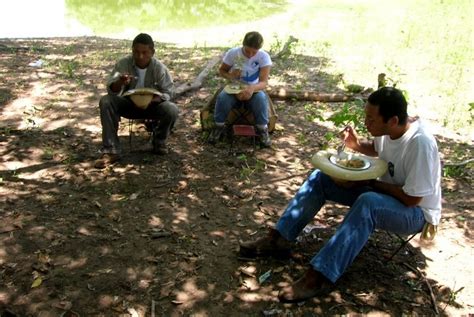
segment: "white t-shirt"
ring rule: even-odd
[[[420,120],[411,123],[410,127],[401,138],[393,140],[388,136],[375,137],[374,141],[374,145],[379,157],[388,163],[388,171],[380,179],[381,181],[402,186],[403,191],[408,195],[423,198],[419,204],[424,213],[426,221],[434,225],[439,223],[441,216],[441,168],[437,144],[435,139]]]
[[[271,66],[272,62],[269,54],[263,50],[258,50],[257,54],[249,59],[244,55],[242,51],[243,47],[237,47],[231,49],[227,51],[223,59],[224,63],[232,67],[231,69],[241,69],[241,76],[240,80],[247,84],[255,84],[259,82],[260,69],[267,66]]]
[[[145,76],[147,68],[143,69],[136,67],[138,77],[136,86],[134,87],[137,88],[144,88]]]

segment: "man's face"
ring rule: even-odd
[[[369,133],[373,136],[378,136],[387,135],[389,130],[389,123],[384,123],[383,118],[379,113],[379,107],[371,104],[367,103],[365,107],[365,125]]]
[[[250,58],[256,55],[259,50],[257,49],[246,46],[243,46],[243,54],[248,58]]]
[[[132,52],[135,63],[139,68],[146,68],[149,64],[154,54],[154,50],[147,45],[138,43],[132,47]]]

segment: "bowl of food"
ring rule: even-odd
[[[369,168],[371,164],[370,161],[362,157],[358,156],[354,156],[349,154],[350,155],[333,155],[329,156],[329,161],[333,164],[341,168],[351,170],[365,170]]]

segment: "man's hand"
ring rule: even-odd
[[[119,92],[122,87],[127,85],[130,84],[131,80],[135,78],[137,78],[136,77],[127,73],[125,73],[119,75],[117,80],[116,81],[112,83],[110,87],[113,92]]]
[[[359,146],[360,146],[358,134],[356,132],[351,126],[346,126],[343,131],[340,132],[340,136],[341,138],[344,142],[347,147],[353,150],[359,151]]]
[[[163,101],[161,97],[162,96],[155,95],[154,96],[151,101],[152,102],[157,103],[161,103]]]
[[[241,101],[245,101],[250,100],[254,92],[253,88],[251,86],[247,86],[246,88],[236,95],[236,98]]]
[[[340,136],[342,140],[344,140],[345,145],[349,148],[353,150],[361,153],[366,155],[374,157],[379,154],[375,151],[374,143],[373,141],[365,140],[360,140],[358,135],[356,132],[351,126],[347,126],[344,130],[340,132]]]
[[[131,81],[131,80],[135,78],[135,76],[133,76],[127,73],[123,73],[125,74],[121,74],[118,80],[118,83],[119,81],[121,85],[128,85]]]

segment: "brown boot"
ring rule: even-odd
[[[94,163],[94,167],[98,169],[102,169],[116,162],[120,159],[120,156],[117,154],[107,153],[103,153],[100,158],[95,161]]]
[[[301,278],[291,285],[284,288],[280,291],[278,297],[280,302],[289,303],[294,303],[303,301],[311,298],[321,294],[328,290],[330,286],[330,281],[323,275],[319,272],[313,269],[314,268],[309,268],[306,272]]]
[[[269,233],[264,237],[252,241],[248,241],[240,243],[240,255],[244,257],[252,257],[250,258],[261,256],[272,256],[278,258],[288,258],[291,254],[291,248],[293,245],[293,243],[284,239],[278,231],[274,229],[269,229]]]

